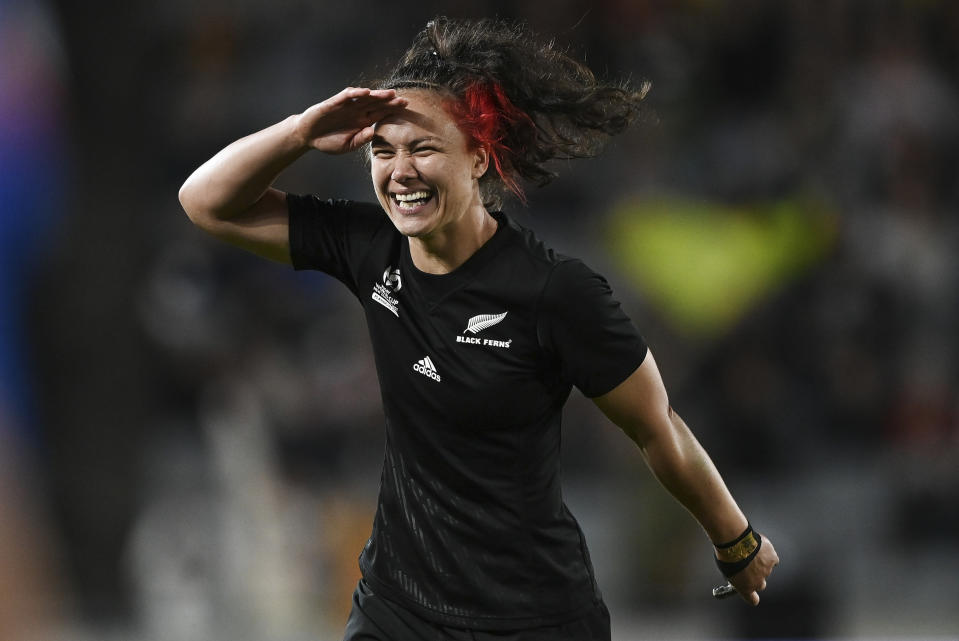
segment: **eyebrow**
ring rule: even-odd
[[[413,147],[426,142],[439,142],[438,138],[431,136],[424,136],[426,137],[417,138],[410,141],[405,145],[408,147]],[[382,146],[393,147],[393,145],[380,135],[374,135],[371,141],[371,146],[375,147],[378,146]]]

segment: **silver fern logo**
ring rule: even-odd
[[[483,314],[474,316],[468,320],[467,326],[461,335],[456,336],[456,342],[463,344],[510,349],[513,339],[503,340],[476,337],[476,334],[488,329],[502,322],[507,316],[508,312],[504,312],[499,314]]]
[[[476,334],[503,321],[509,312],[504,312],[500,314],[486,314],[474,316],[468,320],[467,328],[463,331]]]

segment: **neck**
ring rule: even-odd
[[[413,264],[422,272],[433,274],[448,274],[464,263],[495,234],[499,223],[481,206],[472,210],[455,226],[451,225],[428,236],[416,237],[409,237],[410,251]]]

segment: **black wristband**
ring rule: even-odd
[[[727,543],[718,544],[714,544],[714,547],[718,549],[725,549],[730,548],[739,543],[752,533],[753,533],[753,529],[750,523],[747,523],[747,527],[741,535],[731,541]]]
[[[720,546],[714,546],[718,549],[723,549],[742,544],[747,541],[747,537],[750,537],[746,544],[751,546],[754,540],[756,546],[743,558],[734,562],[721,561],[718,557],[715,559],[720,572],[727,578],[731,577],[742,570],[746,568],[757,555],[762,545],[762,540],[761,536],[749,527],[745,533],[731,543]]]

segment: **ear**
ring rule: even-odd
[[[489,166],[490,157],[488,147],[480,145],[474,151],[474,160],[472,170],[472,177],[477,180],[485,174]]]

